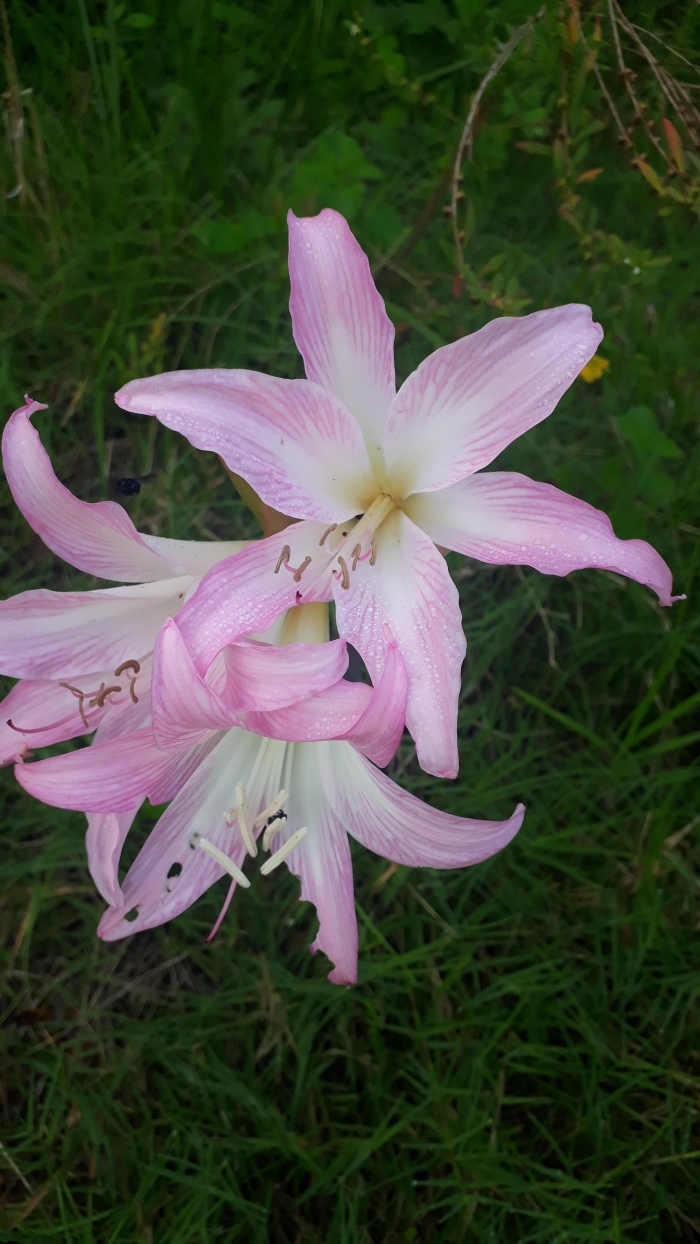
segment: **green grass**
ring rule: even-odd
[[[94,938],[101,908],[85,866],[82,817],[31,802],[3,771],[1,1129],[2,1240],[174,1244],[243,1240],[263,1244],[396,1244],[413,1241],[663,1244],[700,1235],[698,730],[699,387],[698,222],[695,165],[673,182],[640,129],[633,140],[661,177],[662,196],[631,166],[582,49],[553,2],[485,96],[464,187],[465,268],[456,276],[446,179],[472,93],[509,32],[536,10],[527,0],[399,2],[381,7],[330,0],[118,5],[87,0],[6,0],[14,62],[6,57],[8,133],[22,106],[25,131],[0,157],[0,391],[8,414],[26,390],[50,406],[36,421],[61,476],[84,499],[115,497],[119,477],[145,476],[140,496],[124,502],[140,527],[163,535],[232,537],[257,531],[218,463],[154,424],[118,411],[110,394],[130,376],[176,366],[230,365],[301,375],[288,321],[284,210],[343,209],[368,252],[397,327],[402,378],[435,346],[473,330],[502,309],[587,300],[606,330],[603,380],[575,384],[552,417],[503,454],[502,464],[551,481],[612,512],[619,535],[649,537],[667,559],[688,602],[661,611],[641,587],[591,570],[563,580],[449,559],[462,593],[468,645],[460,717],[461,773],[453,784],[422,775],[407,744],[390,772],[435,805],[470,816],[504,817],[520,798],[529,808],[521,835],[502,855],[468,872],[412,871],[355,851],[361,982],[350,991],[329,986],[325,958],[308,956],[316,916],[284,869],[237,897],[214,944],[203,944],[224,895],[216,887],[177,922],[115,946]],[[4,591],[94,584],[49,555],[5,497]],[[697,60],[700,7],[629,3],[634,20]],[[584,28],[625,124],[632,120],[606,20],[596,41],[593,8],[582,6]],[[625,34],[636,90],[660,129],[665,107]],[[691,84],[697,76],[658,44],[660,61]],[[158,813],[147,809],[134,833],[129,858]]]

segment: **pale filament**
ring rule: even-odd
[[[247,852],[252,857],[257,857],[258,851],[256,843],[248,822],[248,818],[247,803],[245,789],[240,781],[236,786],[236,815],[240,832]]]
[[[287,818],[287,814],[280,810],[270,819],[263,833],[262,846],[263,851],[269,851],[271,843],[273,839],[282,828]]]
[[[283,861],[296,847],[308,833],[307,827],[302,827],[290,836],[290,837],[262,866],[260,870],[262,875],[267,875],[279,866]]]
[[[226,871],[237,883],[245,888],[249,888],[251,884],[250,880],[246,876],[234,861],[206,838],[201,837],[198,844],[206,853]]]
[[[288,798],[288,793],[283,787],[274,799],[254,820],[254,827],[259,828],[266,822],[271,821],[281,809]]]

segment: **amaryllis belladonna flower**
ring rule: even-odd
[[[456,713],[465,645],[457,593],[439,548],[450,549],[490,563],[528,565],[557,576],[585,566],[617,571],[653,588],[663,605],[672,604],[670,569],[644,540],[617,540],[607,515],[551,486],[512,472],[481,471],[514,439],[549,415],[595,350],[603,335],[588,307],[574,304],[491,322],[476,333],[436,350],[395,392],[392,325],[371,277],[368,261],[342,216],[327,208],[314,218],[289,217],[291,312],[295,340],[304,360],[307,380],[286,380],[244,370],[180,371],[129,382],[115,397],[124,409],[156,416],[199,448],[216,451],[273,508],[302,521],[211,568],[177,620],[197,670],[204,675],[217,653],[244,633],[264,631],[281,611],[295,604],[335,599],[338,630],[359,650],[376,682],[387,658],[386,625],[400,648],[408,675],[407,720],[424,770],[449,778],[457,772]]]
[[[153,730],[164,755],[174,759],[202,748],[199,763],[182,778],[172,802],[152,831],[120,887],[117,872],[119,853],[112,848],[124,823],[130,824],[145,795],[160,803],[162,794],[150,774],[154,754],[144,731],[114,742],[111,748],[94,748],[18,767],[18,777],[29,791],[50,803],[91,811],[97,840],[104,838],[101,890],[112,901],[97,930],[108,941],[159,925],[181,913],[218,879],[228,873],[232,883],[211,937],[222,920],[236,886],[251,885],[243,866],[263,852],[273,851],[259,870],[266,875],[283,862],[301,879],[301,898],[315,903],[320,927],[311,951],[321,948],[335,965],[330,980],[349,985],[357,978],[357,930],[348,835],[389,860],[408,865],[454,868],[477,863],[502,849],[516,835],[525,813],[521,804],[505,822],[474,821],[436,811],[398,787],[362,755],[363,750],[382,766],[394,753],[403,724],[406,684],[402,659],[390,634],[384,671],[376,689],[346,682],[297,706],[247,717],[257,733],[240,728],[227,704],[225,655],[216,658],[205,680],[195,670],[174,620],[163,627],[156,644],[157,677],[153,690]],[[292,609],[283,622],[301,639],[327,641],[327,606],[315,604]],[[317,741],[334,735],[354,741]]]
[[[160,801],[168,800],[199,763],[211,742],[205,739],[176,754],[158,751],[151,734],[151,661],[156,635],[167,618],[175,615],[202,575],[216,560],[246,546],[240,542],[192,542],[138,534],[124,508],[112,502],[85,503],[76,498],[59,482],[30,419],[41,404],[28,401],[10,417],[3,434],[3,464],[15,501],[29,523],[53,551],[84,572],[135,585],[84,592],[26,591],[0,604],[0,672],[21,679],[5,699],[0,710],[0,764],[23,759],[31,747],[41,747],[96,731],[93,742],[104,758],[123,738],[139,752],[142,765],[147,766],[151,788]],[[249,710],[277,711],[337,684],[348,666],[344,640],[321,645],[291,642],[281,647],[247,641],[226,650],[227,708],[243,723]],[[113,899],[108,863],[120,850],[131,819],[122,817],[108,821],[112,854],[106,854],[107,831],[98,818],[90,820],[86,847],[93,874],[105,898]]]

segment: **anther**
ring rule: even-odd
[[[304,827],[293,833],[278,851],[273,854],[262,866],[260,870],[262,875],[267,875],[280,865],[287,856],[291,853],[307,834],[308,828]]]
[[[337,529],[338,524],[334,523],[329,526],[325,531],[319,541],[319,547],[323,547],[324,544],[327,538],[331,533]]]
[[[333,572],[335,578],[342,577],[341,587],[346,590],[350,588],[350,577],[348,567],[346,562],[342,555],[339,555],[337,560],[341,568],[340,574],[336,571]]]
[[[255,840],[248,824],[246,795],[242,783],[238,782],[236,786],[236,814],[241,835],[248,854],[252,857],[256,857],[258,853],[257,846]]]
[[[376,537],[372,537],[370,544],[370,550],[371,554],[369,560],[369,565],[374,566],[376,562],[377,558],[377,546]]]
[[[355,571],[359,560],[361,555],[361,547],[360,543],[357,543],[352,550],[351,554],[352,560],[352,571]]]
[[[136,679],[134,678],[129,680],[129,692],[131,699],[134,704],[137,704],[139,701],[134,689]]]
[[[307,556],[293,574],[293,578],[296,583],[300,582],[303,573],[312,560],[311,556]]]
[[[140,663],[137,660],[131,659],[121,663],[114,671],[114,676],[119,677],[128,669],[133,670],[134,676],[138,675],[141,669]]]
[[[69,684],[65,682],[60,682],[59,685],[71,691],[72,694],[78,698],[79,704],[79,710],[83,723],[88,730],[89,724],[84,708],[85,693]]]
[[[275,574],[279,573],[282,566],[287,564],[291,556],[291,549],[289,545],[284,545],[279,556],[274,572]]]
[[[102,708],[104,707],[106,697],[113,693],[120,693],[123,689],[118,685],[114,685],[106,687],[103,682],[98,692],[89,702],[88,706]]]
[[[288,797],[288,793],[283,787],[274,799],[256,818],[254,822],[254,828],[260,828],[263,824],[270,822],[283,806]]]
[[[268,851],[271,843],[273,839],[283,826],[287,819],[287,814],[282,811],[278,811],[274,816],[270,817],[267,825],[263,833],[262,844],[263,851]]]
[[[198,845],[228,873],[237,883],[245,888],[249,888],[251,884],[250,880],[246,876],[238,866],[222,851],[203,836],[199,841]]]

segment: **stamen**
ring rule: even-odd
[[[278,811],[274,816],[270,818],[263,834],[262,847],[264,851],[268,851],[272,840],[281,829],[287,819],[287,814],[282,811]]]
[[[291,549],[289,545],[284,545],[279,556],[274,572],[275,574],[279,573],[282,565],[286,566],[291,556]]]
[[[199,846],[227,872],[237,883],[245,888],[249,888],[251,884],[250,880],[246,876],[238,866],[222,851],[207,839],[203,837],[199,839]]]
[[[275,815],[283,806],[288,796],[288,792],[282,788],[274,799],[256,818],[254,822],[254,828],[260,828],[265,822],[269,823]]]
[[[262,866],[260,870],[262,875],[267,875],[280,865],[283,861],[296,847],[308,833],[308,829],[303,827],[290,836],[280,849],[271,856]]]
[[[336,579],[340,577],[342,578],[341,585],[343,589],[348,590],[350,586],[350,579],[348,567],[346,562],[342,555],[338,555],[338,562],[341,568],[341,572],[333,571],[333,574]]]
[[[337,529],[338,524],[334,523],[329,526],[325,531],[322,536],[319,542],[319,546],[322,548],[327,538],[331,533]]]
[[[106,688],[103,682],[98,692],[89,702],[88,707],[94,707],[103,708],[106,697],[112,693],[120,693],[123,689],[118,685],[113,685]]]
[[[353,572],[355,571],[361,554],[361,546],[359,542],[353,548],[351,553],[352,561],[352,566],[351,568]]]
[[[293,578],[296,583],[300,582],[303,573],[312,560],[311,556],[307,556],[297,569],[294,571]]]
[[[236,788],[236,812],[239,828],[248,854],[252,857],[256,857],[258,853],[257,846],[255,840],[248,824],[247,813],[247,805],[245,791],[242,783],[238,782]]]
[[[371,538],[370,545],[370,552],[369,565],[374,566],[376,562],[377,558],[377,545],[376,536]]]
[[[59,685],[71,691],[73,695],[77,697],[79,701],[79,710],[83,723],[88,730],[89,728],[89,723],[84,708],[85,693],[69,684],[65,682],[60,682]]]
[[[114,671],[114,676],[119,677],[128,669],[132,669],[135,676],[139,674],[141,667],[140,663],[136,659],[131,659],[121,663]]]

